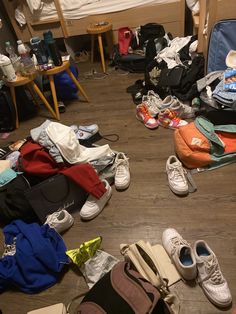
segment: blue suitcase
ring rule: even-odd
[[[225,70],[227,67],[225,63],[226,56],[230,50],[236,50],[236,19],[230,19],[224,20],[219,21],[213,26],[210,37],[208,46],[207,69],[207,73],[219,70]]]

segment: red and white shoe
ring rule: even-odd
[[[144,123],[144,124],[147,128],[152,129],[158,128],[159,125],[157,120],[150,115],[148,111],[148,108],[144,105],[146,104],[141,104],[136,107],[136,118]]]
[[[176,112],[169,109],[164,109],[159,113],[158,118],[159,125],[163,126],[163,127],[172,129],[176,129],[187,124],[188,124],[188,122],[179,118],[177,113]]]

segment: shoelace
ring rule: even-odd
[[[52,215],[47,216],[46,223],[50,226],[54,227],[56,222],[57,217],[58,219],[59,213],[55,213]]]
[[[174,180],[179,181],[184,181],[182,180],[186,181],[186,177],[185,177],[187,172],[186,171],[182,166],[182,165],[175,165],[170,168],[173,170],[173,176]]]
[[[125,174],[126,167],[128,167],[128,158],[126,158],[122,160],[118,160],[118,162],[116,164],[116,173],[117,175],[121,175]]]
[[[215,256],[213,254],[212,256],[209,260],[209,256],[206,260],[205,258],[205,268],[208,275],[207,278],[204,279],[204,281],[210,278],[211,281],[215,284],[220,284],[224,282],[223,277],[221,272],[219,268],[219,265],[217,261]]]
[[[150,96],[147,102],[147,105],[149,109],[156,113],[156,114],[160,112],[161,108],[160,101],[153,96]]]
[[[177,247],[182,246],[188,246],[188,247],[190,246],[188,242],[182,238],[176,237],[175,237],[171,239],[172,248],[171,249],[171,255],[174,255],[175,251],[176,251]]]

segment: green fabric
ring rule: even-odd
[[[195,125],[200,132],[209,140],[210,146],[210,153],[212,161],[210,165],[206,167],[206,169],[210,169],[217,168],[230,163],[236,162],[236,151],[232,153],[224,153],[224,145],[223,143],[215,132],[215,131],[219,131],[231,133],[236,133],[236,124],[222,125],[214,125],[208,120],[204,117],[197,117],[194,122]]]
[[[66,253],[74,263],[80,267],[83,264],[89,259],[94,256],[94,255],[96,252],[100,247],[102,241],[102,237],[98,237],[96,238],[88,241],[81,244],[79,248],[67,251]]]

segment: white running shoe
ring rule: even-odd
[[[97,124],[91,124],[93,125],[81,126],[83,125],[79,126],[73,125],[70,126],[76,134],[76,136],[78,140],[86,140],[93,136],[94,135],[98,132],[99,128]]]
[[[192,249],[187,241],[183,239],[181,235],[173,228],[168,228],[163,232],[162,239],[162,244],[169,256],[172,260],[181,276],[186,280],[191,280],[196,279],[197,273],[196,260]]]
[[[159,95],[154,92],[153,90],[149,90],[147,95],[144,95],[141,102],[145,104],[147,108],[149,113],[153,118],[156,117],[162,108],[161,106],[162,102],[162,100]]]
[[[74,218],[65,210],[61,210],[53,213],[52,214],[47,216],[46,222],[43,224],[47,224],[51,227],[49,228],[53,228],[59,233],[61,233],[68,229],[72,226],[74,222]]]
[[[217,259],[214,253],[206,243],[206,242],[202,240],[197,240],[194,245],[194,252],[196,260],[198,272],[197,280],[199,284],[210,301],[214,304],[219,307],[228,307],[232,302],[232,297],[227,283],[225,278],[224,278],[222,273]]]
[[[90,220],[98,216],[105,206],[109,200],[112,194],[112,189],[108,182],[106,180],[102,180],[103,184],[104,183],[106,190],[106,191],[99,200],[90,194],[88,197],[88,198],[83,206],[80,211],[80,215],[81,219],[86,220]]]
[[[183,119],[190,119],[195,117],[195,112],[192,107],[189,106],[180,102],[177,97],[169,95],[162,101],[161,105],[162,109],[170,109],[176,112],[178,116],[179,117]]]
[[[167,159],[166,166],[166,172],[168,177],[168,181],[170,189],[176,194],[179,195],[187,195],[189,191],[188,183],[186,177],[186,171],[183,167],[181,162],[178,160],[176,156],[172,155]]]
[[[124,153],[120,152],[118,153],[117,154],[115,160],[114,165],[116,169],[115,176],[114,181],[115,179],[115,186],[117,190],[122,190],[127,189],[130,183],[130,178],[129,163],[128,159],[125,155]]]

